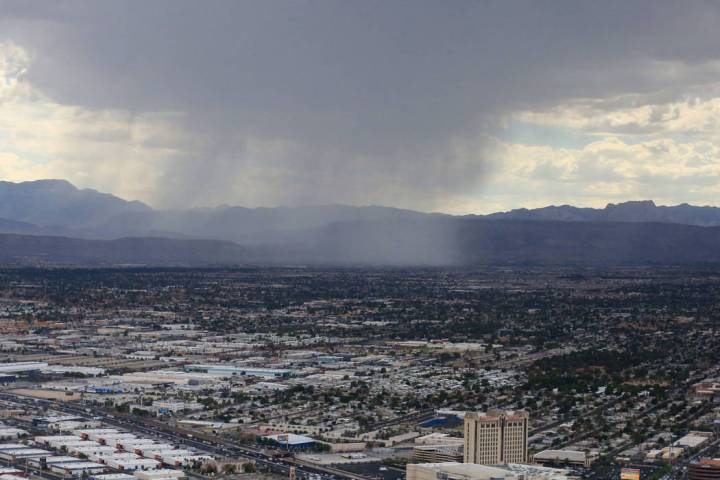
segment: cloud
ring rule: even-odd
[[[714,185],[701,185],[701,173],[713,179],[718,141],[720,8],[713,3],[660,1],[551,2],[515,1],[462,2],[402,1],[393,2],[219,1],[211,3],[181,0],[142,2],[42,2],[29,0],[0,2],[0,29],[7,40],[0,51],[0,140],[0,174],[12,180],[53,176],[168,208],[227,203],[249,205],[333,203],[378,204],[454,212],[487,211],[546,201],[569,203],[616,201],[638,195],[682,201],[686,194],[670,191],[672,182],[691,184],[686,198],[708,199]],[[532,146],[508,134],[508,127],[520,122],[545,131]],[[572,148],[561,148],[562,135],[576,135]],[[568,130],[555,137],[545,134],[552,130]]]
[[[596,135],[634,135],[687,134],[708,136],[716,136],[720,130],[720,83],[709,85],[696,94],[684,93],[678,98],[659,101],[651,95],[636,95],[599,99],[570,99],[566,102],[547,109],[536,111],[522,111],[512,115],[515,120],[532,124],[573,129]]]
[[[31,66],[30,55],[19,46],[11,43],[0,43],[0,83],[3,87],[0,98],[0,137],[2,144],[0,155],[0,177],[6,180],[17,181],[41,178],[66,178],[78,184],[112,191],[131,198],[142,197],[155,188],[160,172],[185,154],[185,148],[188,144],[184,132],[177,127],[179,115],[171,113],[132,113],[120,110],[94,110],[77,106],[60,104],[49,98],[26,81],[24,75]]]
[[[5,43],[0,43],[0,102],[7,102],[19,96],[28,96],[27,85],[21,82],[21,77],[25,74],[30,63],[30,59],[28,53],[20,47],[10,42]]]
[[[494,183],[485,193],[487,204],[499,209],[566,204],[568,198],[573,198],[573,203],[582,206],[601,207],[618,199],[642,199],[653,198],[661,204],[674,204],[684,201],[702,204],[715,204],[720,190],[720,146],[712,142],[680,143],[667,139],[653,140],[636,143],[627,143],[616,137],[608,137],[577,149],[495,142],[492,155],[498,166]],[[493,211],[479,205],[479,209]]]

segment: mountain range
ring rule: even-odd
[[[224,207],[180,210],[156,210],[147,205],[88,189],[78,189],[65,180],[41,180],[21,183],[0,182],[0,262],[7,264],[77,264],[100,265],[134,264],[157,265],[282,264],[466,265],[486,264],[501,265],[595,265],[720,263],[720,208],[687,205],[657,206],[650,200],[607,205],[604,209],[553,206],[530,210],[520,209],[486,215],[455,216],[376,206],[329,205],[325,206],[262,208]]]
[[[702,226],[720,226],[720,208],[708,206],[694,206],[687,204],[682,204],[674,206],[658,206],[651,200],[633,201],[617,204],[608,204],[604,209],[582,208],[567,205],[559,206],[551,206],[529,210],[530,209],[519,209],[487,215],[483,218],[495,219],[567,221],[600,222],[655,222]]]

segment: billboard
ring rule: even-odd
[[[623,468],[620,473],[620,480],[640,480],[641,476],[641,473],[639,469]]]

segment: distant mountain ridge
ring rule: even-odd
[[[65,180],[40,180],[20,183],[0,182],[0,233],[30,233],[33,228],[38,234],[59,235],[93,239],[111,239],[132,236],[159,236],[173,238],[208,238],[255,244],[277,243],[278,237],[341,222],[407,220],[452,216],[389,207],[333,205],[299,207],[249,208],[228,206],[182,210],[156,210],[138,201],[127,201],[115,196],[88,189],[78,189]],[[528,209],[519,209],[485,215],[469,215],[460,218],[481,218],[495,220],[528,220],[597,222],[654,222],[704,226],[720,226],[720,207],[702,207],[685,204],[674,206],[658,206],[649,200],[608,205],[602,209],[576,207],[567,205]],[[26,231],[18,230],[18,224],[11,228],[3,225],[3,221],[24,222]]]
[[[674,206],[658,206],[651,200],[643,201],[630,201],[618,204],[608,204],[604,209],[583,208],[566,205],[560,206],[551,206],[534,209],[519,209],[491,214],[483,217],[488,219],[523,220],[577,221],[600,222],[648,222],[671,223],[701,226],[720,226],[720,208],[708,206],[694,206],[687,204],[682,204]]]
[[[109,194],[101,193],[91,189],[79,189],[64,180],[40,180],[20,183],[0,182],[0,218],[35,224],[39,226],[84,227],[103,221],[112,216],[129,212],[150,211],[150,207],[140,202],[124,200]]]
[[[645,201],[611,204],[602,209],[554,206],[481,215],[454,216],[375,206],[358,207],[341,205],[265,208],[222,207],[184,210],[156,210],[140,202],[131,202],[89,189],[78,189],[62,179],[20,183],[0,182],[0,264],[79,264],[102,265],[135,264],[160,265],[274,264],[471,265],[579,265],[720,263],[720,208],[685,205],[666,207]]]
[[[182,238],[207,238],[257,244],[276,242],[278,237],[290,232],[325,226],[335,222],[416,218],[438,215],[387,207],[334,205],[299,207],[251,208],[226,206],[211,208],[180,210],[156,210],[140,202],[128,201],[89,189],[78,189],[65,180],[40,180],[20,183],[0,182],[0,219],[25,223],[27,228],[33,225],[39,234],[68,236],[91,239],[113,239],[132,236]],[[0,220],[0,233],[32,233],[3,228]]]

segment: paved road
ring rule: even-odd
[[[379,429],[397,425],[407,422],[419,422],[433,418],[436,410],[435,408],[430,408],[399,417],[378,422],[368,426],[362,431],[366,432],[373,431]]]

